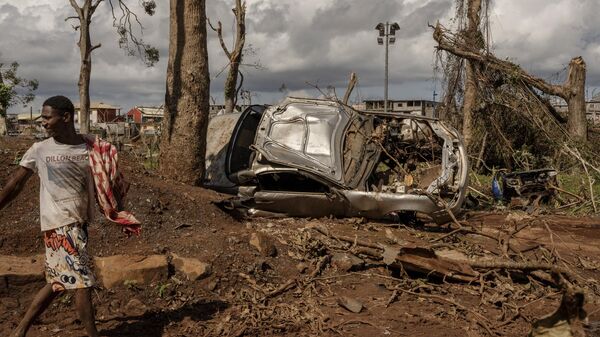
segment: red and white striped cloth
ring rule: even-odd
[[[124,210],[124,198],[129,188],[129,184],[124,179],[123,175],[118,169],[118,156],[116,147],[97,136],[88,135],[84,137],[88,148],[90,165],[95,187],[95,191],[96,199],[103,213],[110,221],[123,225],[123,231],[129,235],[131,234],[140,235],[141,231],[141,222],[136,219],[132,213]]]

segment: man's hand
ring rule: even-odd
[[[31,169],[26,168],[20,165],[17,170],[12,173],[8,181],[4,187],[0,192],[0,210],[7,206],[21,191],[27,181],[31,176],[33,172]]]

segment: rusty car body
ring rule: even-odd
[[[467,186],[467,158],[460,136],[456,130],[437,119],[408,114],[359,111],[337,101],[289,97],[277,105],[269,107],[252,106],[236,116],[216,116],[209,127],[208,138],[230,136],[227,148],[209,147],[207,154],[208,177],[205,185],[222,191],[234,188],[238,195],[226,201],[225,206],[251,216],[277,216],[318,217],[322,216],[379,218],[394,217],[409,213],[425,216],[438,223],[450,221],[450,213],[459,213],[464,200]]]

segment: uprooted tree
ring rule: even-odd
[[[499,101],[492,91],[498,90],[518,98],[523,102],[508,103],[510,109],[513,113],[526,108],[525,100],[537,104],[537,108],[545,111],[554,118],[558,125],[566,124],[565,136],[578,140],[587,140],[587,126],[585,116],[585,85],[586,67],[582,57],[576,57],[571,60],[566,80],[562,85],[552,84],[529,74],[516,64],[497,58],[487,50],[481,29],[482,25],[480,15],[482,0],[458,0],[456,7],[464,12],[464,5],[466,1],[466,27],[461,27],[457,33],[453,33],[438,23],[434,28],[433,36],[438,45],[438,49],[449,52],[455,57],[455,69],[448,71],[455,78],[447,80],[448,91],[444,104],[444,110],[456,102],[453,96],[456,92],[458,78],[462,76],[461,71],[456,69],[463,66],[462,62],[466,60],[464,80],[464,89],[462,93],[463,133],[467,147],[473,145],[474,120],[478,118],[477,114],[485,114],[492,105],[507,105],[506,101]],[[566,119],[544,99],[541,94],[557,96],[565,100],[568,107],[568,115]],[[487,7],[489,1],[483,0]]]
[[[235,6],[232,10],[235,16],[236,28],[236,34],[233,49],[230,51],[225,42],[223,36],[222,24],[219,20],[216,28],[210,25],[213,30],[217,33],[220,44],[229,61],[229,68],[228,75],[225,82],[224,89],[224,93],[225,113],[231,113],[236,106],[238,94],[243,82],[243,76],[239,70],[242,60],[244,50],[246,31],[245,21],[246,7],[246,3],[240,0],[236,0]],[[240,83],[238,86],[238,74],[240,77]]]
[[[7,134],[6,114],[9,107],[19,103],[26,104],[32,101],[35,96],[33,92],[38,88],[38,81],[34,79],[32,80],[28,80],[17,75],[19,65],[16,61],[9,65],[0,62],[0,136]]]
[[[92,45],[90,34],[90,25],[94,14],[99,5],[105,0],[84,0],[81,6],[74,0],[69,0],[77,15],[66,18],[65,20],[73,19],[78,20],[78,25],[74,26],[74,30],[79,30],[80,36],[77,44],[79,48],[81,62],[79,80],[78,82],[80,101],[79,107],[80,111],[80,132],[85,134],[89,132],[89,115],[90,101],[89,92],[92,64],[92,52],[101,46],[101,44]],[[151,66],[158,61],[159,55],[158,50],[150,45],[144,43],[141,39],[137,38],[132,30],[134,23],[137,23],[141,30],[141,24],[137,16],[129,7],[126,0],[106,0],[111,8],[111,12],[113,17],[113,25],[116,29],[119,36],[119,47],[126,50],[129,55],[138,55],[142,57],[147,65]],[[144,0],[140,2],[145,12],[149,15],[153,15],[156,7],[154,0]]]
[[[162,127],[160,150],[160,170],[163,176],[188,184],[201,185],[205,168],[204,163],[209,106],[209,78],[206,23],[205,0],[170,0],[170,9],[169,56],[167,72],[165,103],[165,116]]]

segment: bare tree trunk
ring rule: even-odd
[[[226,79],[224,89],[224,94],[225,112],[229,113],[233,112],[237,102],[237,80],[240,61],[232,61],[230,66],[230,70]],[[239,58],[241,61],[241,52]]]
[[[466,69],[465,91],[463,105],[463,133],[465,148],[469,149],[472,143],[474,124],[473,117],[477,104],[478,99],[477,78],[476,80],[477,69],[480,65],[476,60],[467,60]],[[468,20],[467,30],[463,33],[466,43],[470,44],[477,49],[483,49],[484,43],[480,29],[480,22],[481,0],[468,0],[468,10],[467,14]]]
[[[162,126],[160,164],[160,169],[163,176],[188,184],[201,185],[205,168],[204,163],[209,106],[209,78],[206,27],[205,0],[170,0],[170,29],[169,57],[167,73],[165,104],[165,117]]]
[[[7,128],[6,117],[1,112],[0,115],[0,136],[5,136],[7,133]]]
[[[472,61],[467,61],[466,70],[465,90],[463,104],[463,127],[462,129],[464,145],[466,149],[470,149],[473,135],[473,116],[477,100],[477,86],[475,78],[475,72],[476,74],[475,66]]]
[[[586,115],[585,92],[586,69],[586,65],[582,57],[576,57],[570,61],[568,74],[565,86],[565,93],[568,98],[564,98],[567,101],[569,114],[568,116],[567,127],[569,134],[581,140],[587,140],[587,126]]]
[[[80,103],[79,106],[79,116],[80,134],[88,134],[90,129],[90,103],[89,90],[92,64],[91,59],[91,54],[88,49],[91,49],[91,43],[90,39],[89,28],[87,25],[83,25],[80,29],[80,39],[78,43],[80,50],[80,54],[81,60],[79,80],[78,82]]]
[[[350,79],[345,93],[343,98],[343,102],[344,104],[348,104],[348,102],[350,95],[352,92],[355,86],[358,81],[358,79],[356,75],[356,73],[352,72],[350,76]]]
[[[0,136],[4,136],[7,134],[6,115],[7,111],[7,107],[2,103],[0,103]],[[3,79],[1,71],[0,74],[0,85],[3,85]]]
[[[229,60],[230,66],[227,78],[224,87],[224,93],[225,113],[232,113],[237,101],[238,88],[237,87],[239,68],[242,61],[244,44],[245,44],[245,23],[246,3],[240,0],[236,0],[236,7],[232,9],[234,13],[236,21],[236,36],[233,49],[230,53],[224,41],[222,33],[222,24],[220,20],[218,23],[218,27],[214,28],[211,24],[211,28],[217,32],[221,46]]]
[[[78,43],[80,51],[80,56],[81,62],[79,80],[78,84],[80,101],[79,106],[79,122],[81,134],[88,134],[90,129],[89,114],[90,116],[90,104],[89,91],[92,63],[91,52],[95,49],[100,47],[100,44],[93,46],[91,44],[90,31],[89,31],[92,15],[101,1],[96,1],[92,6],[92,0],[86,0],[81,8],[79,7],[75,0],[70,0],[71,5],[75,10],[78,16],[80,25],[79,24],[80,37]]]

